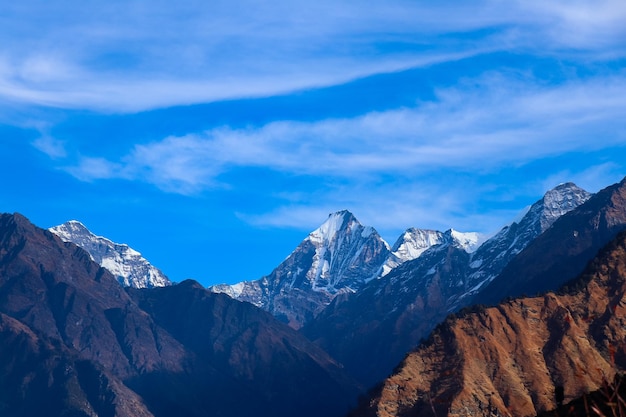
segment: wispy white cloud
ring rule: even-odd
[[[191,194],[223,185],[225,178],[235,178],[238,168],[258,168],[325,181],[335,178],[335,186],[325,186],[297,193],[274,196],[282,204],[266,213],[240,213],[241,218],[256,225],[304,227],[323,219],[328,212],[343,208],[354,209],[363,221],[391,234],[408,225],[445,229],[450,227],[491,232],[514,216],[519,208],[502,208],[488,213],[470,209],[475,201],[490,192],[488,183],[465,184],[433,183],[432,179],[446,172],[471,178],[496,174],[501,170],[572,152],[585,153],[626,145],[626,83],[622,77],[583,80],[548,87],[530,78],[492,73],[437,92],[437,100],[413,107],[372,113],[353,118],[320,120],[315,122],[279,121],[262,126],[239,129],[224,127],[136,146],[127,154],[116,160],[85,158],[67,171],[82,180],[117,178],[147,182],[169,192]],[[597,184],[607,184],[615,180],[623,166],[606,164],[591,168],[587,167],[556,171],[529,194],[537,195],[563,181],[579,181],[579,185],[593,189]]]
[[[106,179],[119,178],[131,179],[126,173],[127,168],[120,164],[109,161],[104,158],[96,157],[81,157],[79,160],[77,165],[66,167],[64,169],[81,181],[90,182],[99,179],[108,178]]]
[[[623,54],[625,45],[622,40],[626,34],[626,29],[623,23],[626,18],[626,4],[619,0],[603,0],[596,2],[580,0],[572,1],[566,1],[560,0],[548,2],[537,0],[515,2],[518,9],[532,21],[546,39],[551,43],[553,47],[601,50],[607,47],[619,49],[615,52]]]
[[[538,1],[420,2],[401,0],[383,2],[317,1],[276,1],[269,3],[252,0],[177,3],[176,7],[165,1],[108,2],[97,7],[61,1],[46,7],[28,0],[7,8],[0,22],[0,41],[3,45],[0,61],[0,96],[7,100],[50,106],[118,111],[128,111],[241,97],[272,95],[300,89],[336,84],[375,73],[395,71],[497,50],[538,52],[542,55],[564,54],[570,51],[587,54],[589,59],[610,54],[624,56],[624,5],[620,0],[542,2]]]
[[[523,81],[492,75],[452,88],[438,91],[439,100],[414,107],[371,113],[351,119],[330,119],[313,122],[281,121],[246,129],[217,128],[203,133],[169,138],[150,144],[137,146],[117,163],[122,164],[124,176],[138,178],[168,190],[181,189],[190,190],[214,185],[218,175],[234,167],[261,167],[294,174],[357,178],[362,176],[383,174],[408,175],[444,168],[463,170],[490,170],[506,164],[523,164],[535,159],[572,151],[593,150],[625,143],[626,97],[626,82],[621,78],[585,81],[545,88],[529,80]],[[111,172],[102,170],[103,177]]]
[[[67,152],[65,148],[65,144],[63,141],[59,140],[47,135],[43,135],[33,141],[32,144],[34,147],[47,155],[52,159],[63,158],[67,156]]]
[[[45,57],[29,57],[35,64],[29,62],[18,65],[0,61],[0,66],[4,66],[4,76],[0,70],[0,97],[7,101],[62,108],[84,108],[108,112],[131,112],[183,104],[211,102],[230,99],[263,97],[289,93],[297,90],[317,88],[343,83],[373,74],[388,73],[460,59],[485,50],[475,50],[463,52],[432,53],[421,56],[393,57],[385,60],[364,62],[347,58],[326,59],[321,62],[313,59],[298,63],[298,69],[282,64],[266,63],[266,68],[255,73],[255,68],[249,68],[250,73],[237,75],[226,70],[219,73],[208,72],[205,76],[187,76],[183,74],[158,74],[151,76],[136,71],[122,77],[88,71],[60,63],[57,67]],[[32,65],[47,65],[47,67],[33,68]]]

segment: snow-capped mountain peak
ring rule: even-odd
[[[294,327],[299,328],[333,299],[337,294],[356,291],[366,284],[369,278],[375,275],[389,254],[389,246],[372,227],[363,226],[350,211],[343,210],[335,213],[331,213],[325,222],[306,237],[298,246],[271,274],[258,280],[231,285],[219,285],[209,288],[215,292],[222,292],[240,300],[250,302],[271,312],[278,317],[282,318]]]
[[[568,182],[551,190],[525,212],[521,218],[502,229],[498,234],[486,240],[486,236],[473,232],[466,233],[451,229],[445,232],[412,228],[405,231],[391,249],[372,227],[364,226],[347,210],[331,213],[323,224],[308,235],[292,253],[269,275],[255,281],[248,281],[233,285],[219,285],[209,288],[215,292],[224,292],[237,299],[250,302],[267,310],[297,329],[321,311],[338,294],[358,291],[369,285],[386,285],[386,279],[397,281],[400,275],[412,276],[411,270],[419,270],[425,279],[438,274],[449,275],[446,282],[440,281],[452,291],[449,306],[456,307],[492,280],[511,259],[561,215],[586,201],[590,194]],[[459,263],[452,276],[450,271],[442,272],[438,270],[449,261]],[[401,271],[393,276],[386,277],[393,270]],[[451,255],[455,260],[445,260]]]
[[[147,288],[171,285],[171,281],[158,269],[153,266],[137,251],[125,244],[116,243],[104,237],[95,235],[80,222],[72,219],[64,224],[48,229],[64,241],[73,243],[87,251],[93,260],[108,270],[117,278],[121,285],[138,288]]]
[[[342,210],[334,213],[329,214],[328,218],[322,225],[312,232],[309,235],[308,239],[314,242],[324,244],[331,242],[341,233],[350,234],[356,230],[360,231],[361,237],[366,238],[376,231],[371,227],[363,226],[352,213],[346,210]]]
[[[546,192],[542,198],[523,211],[522,216],[500,230],[497,234],[486,241],[473,252],[470,267],[473,271],[468,275],[467,283],[471,290],[461,296],[463,297],[473,294],[493,280],[510,260],[519,253],[533,240],[548,229],[558,218],[587,201],[593,195],[572,183],[564,183]]]

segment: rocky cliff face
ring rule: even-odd
[[[370,385],[385,377],[402,358],[407,351],[411,349],[451,312],[471,304],[475,295],[501,272],[503,268],[560,215],[587,201],[589,193],[570,183],[552,189],[531,207],[522,219],[502,229],[499,233],[476,248],[477,239],[451,230],[441,235],[439,243],[423,251],[418,258],[405,262],[393,269],[382,279],[372,281],[359,292],[338,297],[313,320],[302,329],[303,333],[318,343],[366,385]]]
[[[448,319],[416,350],[408,355],[391,377],[387,379],[371,400],[352,415],[367,416],[447,416],[533,416],[557,406],[557,391],[565,403],[601,387],[603,381],[611,381],[616,371],[623,371],[626,367],[626,241],[626,234],[621,234],[602,251],[579,280],[563,291],[530,298],[522,298]]]
[[[377,274],[390,252],[387,244],[378,234],[375,229],[361,225],[350,212],[342,211],[330,215],[326,222],[307,237],[271,274],[256,281],[245,282],[233,285],[220,285],[209,288],[215,292],[223,292],[238,300],[249,302],[268,311],[281,320],[297,329],[312,318],[327,305],[337,294],[358,291],[370,279]]]
[[[168,278],[158,269],[152,265],[135,250],[124,244],[115,243],[108,239],[94,234],[78,221],[73,220],[48,229],[66,242],[72,242],[85,250],[91,255],[92,259],[105,268],[115,276],[120,284],[126,287],[143,288],[148,288],[166,286],[172,284]]]
[[[63,242],[53,233],[36,228],[20,215],[2,214],[0,220],[0,374],[8,377],[0,379],[0,409],[4,414],[19,416],[172,416],[199,417],[209,415],[247,416],[264,409],[274,416],[308,415],[343,415],[358,390],[333,360],[297,332],[250,304],[241,303],[221,294],[213,294],[191,280],[174,286],[149,289],[124,289],[107,270],[94,263],[87,252],[73,244]],[[40,395],[39,404],[28,403]]]

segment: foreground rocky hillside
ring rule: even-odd
[[[557,391],[565,403],[600,388],[604,381],[612,381],[615,372],[626,370],[626,233],[622,233],[602,250],[579,279],[560,292],[528,298],[521,298],[447,319],[429,338],[405,359],[362,408],[354,412],[353,416],[493,416],[533,416],[557,406]]]

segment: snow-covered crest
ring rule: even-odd
[[[450,228],[450,234],[453,240],[459,245],[467,252],[470,253],[474,252],[484,243],[486,239],[484,235],[476,232],[460,232]]]

